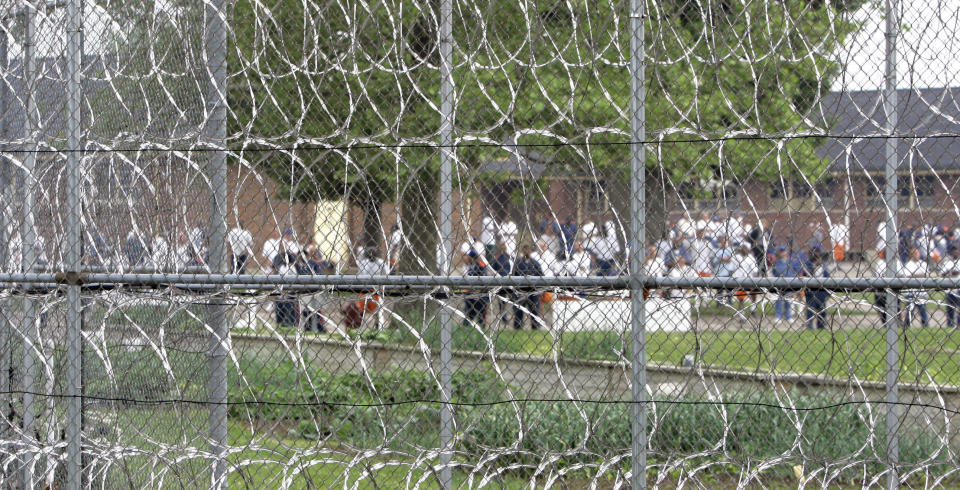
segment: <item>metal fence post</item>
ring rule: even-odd
[[[81,96],[80,73],[82,50],[80,0],[69,0],[67,7],[67,44],[66,48],[68,84],[67,113],[67,230],[66,271],[80,273],[81,261],[80,171],[80,102]],[[81,389],[82,376],[81,341],[82,310],[79,282],[67,286],[68,301],[67,322],[67,389],[68,405],[66,427],[67,457],[67,488],[81,488],[82,457],[81,437],[82,423],[81,416],[82,406]]]
[[[440,31],[439,41],[441,86],[440,93],[441,102],[440,151],[441,161],[440,184],[440,225],[442,257],[437,269],[440,275],[449,275],[452,271],[452,215],[453,111],[453,89],[452,70],[453,38],[452,19],[453,13],[452,0],[441,0],[439,13]],[[452,317],[448,306],[440,308],[441,334],[441,359],[440,376],[442,404],[441,409],[441,486],[448,490],[452,487],[452,473],[450,467],[454,427],[452,408],[450,404],[452,397],[451,361],[452,357]]]
[[[205,3],[205,55],[209,80],[207,85],[204,136],[207,147],[212,149],[207,168],[211,186],[210,214],[209,265],[212,273],[229,274],[226,241],[227,190],[226,185],[226,82],[226,0],[212,0]],[[226,316],[226,305],[220,304],[224,299],[213,293],[208,307],[210,331],[208,352],[209,360],[209,401],[210,405],[209,432],[212,457],[211,488],[227,488],[226,448],[228,443],[227,410],[228,389],[227,378],[228,374],[227,341],[229,333]]]
[[[30,272],[36,260],[34,245],[36,241],[34,223],[34,193],[32,181],[35,169],[37,144],[35,138],[36,101],[33,93],[36,88],[36,68],[35,51],[36,17],[35,6],[27,2],[24,11],[24,43],[22,56],[25,109],[25,123],[23,128],[26,144],[23,168],[23,194],[22,198],[23,218],[21,225],[21,267],[24,272]],[[27,448],[33,443],[32,439],[36,435],[35,395],[38,391],[37,368],[38,344],[38,314],[36,302],[28,297],[24,301],[23,413],[23,485],[30,489],[33,483],[34,452]]]
[[[645,214],[646,210],[645,185],[646,156],[645,151],[645,40],[644,33],[645,11],[644,0],[631,0],[630,11],[630,112],[631,116],[630,175],[631,190],[630,205],[631,238],[629,246],[630,258],[629,266],[631,297],[631,374],[631,391],[632,409],[631,414],[632,458],[632,489],[637,490],[646,488],[647,442],[647,419],[645,302],[643,285],[645,245]]]
[[[885,140],[885,192],[886,210],[885,241],[885,275],[889,278],[897,276],[898,250],[898,238],[896,218],[898,210],[897,179],[898,155],[898,140],[894,137],[897,130],[898,119],[897,74],[896,76],[898,23],[895,0],[884,0],[885,26],[885,84],[883,97],[885,117],[885,130],[890,137]],[[886,313],[887,323],[885,327],[886,353],[886,436],[887,448],[886,455],[888,464],[887,487],[893,489],[898,487],[899,433],[898,379],[899,375],[898,316],[897,299],[892,289],[887,289],[885,293],[886,297]]]
[[[13,423],[10,417],[11,397],[10,365],[12,349],[11,321],[9,310],[9,298],[0,299],[0,315],[3,319],[0,328],[0,394],[0,419],[4,425],[0,429],[0,436],[5,442],[11,434],[9,424]],[[9,162],[5,154],[0,159],[0,181],[3,203],[0,212],[0,269],[7,270],[10,236],[7,228],[12,224],[9,220],[8,213],[14,200],[11,190],[15,181],[13,177],[13,166]],[[0,138],[3,142],[2,149],[7,150],[8,87],[6,83],[0,83]],[[6,24],[0,31],[0,67],[5,75],[9,73],[8,37]],[[3,289],[11,291],[10,285],[6,284]]]

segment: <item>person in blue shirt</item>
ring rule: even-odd
[[[577,240],[578,226],[576,222],[573,218],[568,218],[567,222],[560,225],[560,234],[557,235],[562,238],[562,241],[565,248],[565,254],[568,255],[573,253],[574,243]]]
[[[670,269],[680,262],[681,258],[689,265],[692,261],[692,257],[682,235],[677,234],[673,239],[670,247],[664,256],[664,263]]]
[[[806,276],[811,267],[810,261],[806,253],[802,250],[793,248],[793,243],[791,239],[789,248],[792,250],[790,254],[790,267],[794,277],[799,277]],[[800,291],[798,296],[801,296],[796,304],[797,309],[796,314],[798,318],[803,314],[802,311],[805,301],[802,297],[807,293],[804,291]]]
[[[808,288],[805,292],[807,329],[826,329],[827,314],[826,309],[829,296],[829,291],[822,288]],[[822,254],[812,250],[809,260],[806,275],[812,278],[829,278],[831,274],[822,260]]]
[[[785,246],[780,246],[777,250],[776,258],[771,266],[771,270],[773,277],[795,277],[794,271],[790,264],[789,253]],[[791,321],[791,306],[790,302],[791,294],[791,290],[780,290],[775,304],[775,317],[777,321]]]
[[[789,256],[789,265],[794,278],[808,275],[811,265],[810,260],[805,252],[801,250],[793,250]]]
[[[498,243],[495,248],[495,256],[491,264],[490,264],[496,274],[500,276],[508,276],[512,274],[514,264],[512,259],[506,252],[504,245],[502,243]]]
[[[513,323],[514,329],[522,329],[527,314],[531,315],[531,329],[538,329],[540,320],[540,305],[541,295],[533,288],[517,288],[514,297],[514,314]],[[533,249],[531,245],[527,244],[521,248],[521,252],[513,271],[513,276],[543,276],[543,270],[541,264],[531,257]]]

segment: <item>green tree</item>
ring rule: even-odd
[[[437,187],[438,151],[419,147],[437,143],[439,130],[438,1],[389,0],[381,3],[277,1],[269,4],[244,0],[236,2],[232,16],[229,98],[233,139],[245,146],[279,149],[262,163],[291,199],[347,198],[365,210],[366,242],[374,241],[379,233],[378,211],[384,202],[401,202],[408,230],[416,230],[423,247],[419,256],[428,261],[432,255]],[[719,1],[702,3],[673,0],[654,4],[646,23],[648,61],[646,111],[649,138],[660,141],[649,153],[648,165],[659,175],[659,192],[674,193],[670,186],[716,178],[721,172],[768,182],[819,175],[827,164],[815,155],[816,139],[719,141],[728,136],[777,136],[825,129],[827,121],[811,120],[812,109],[839,70],[831,56],[855,27],[844,15],[860,6],[848,3]],[[548,145],[554,173],[587,169],[622,187],[626,185],[629,124],[629,19],[626,2],[455,3],[454,79],[457,89],[455,135],[462,144],[491,143],[456,149],[462,179],[480,162],[516,151],[496,144],[513,141],[522,145]]]

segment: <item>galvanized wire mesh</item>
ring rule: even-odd
[[[951,488],[959,485],[955,420],[960,406],[960,232],[956,24],[960,3],[685,1],[546,2],[457,0],[223,2],[70,0],[0,4],[0,203],[0,473],[4,484],[31,487],[315,487],[332,488],[894,486]]]

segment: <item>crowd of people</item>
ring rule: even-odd
[[[773,236],[771,229],[762,222],[745,223],[741,213],[735,212],[726,217],[702,214],[699,219],[680,218],[672,222],[665,239],[648,246],[646,256],[646,274],[654,276],[681,277],[725,277],[740,278],[763,277],[830,277],[832,272],[845,258],[849,235],[849,228],[841,223],[833,223],[827,233],[821,224],[812,221],[801,243],[793,229],[789,236]],[[894,278],[960,277],[960,229],[936,225],[903,226],[895,237],[898,253],[893,270]],[[794,311],[802,308],[808,328],[825,329],[830,291],[820,288],[809,288],[801,291],[784,290],[776,292],[774,314],[776,322],[789,322],[795,319]],[[916,317],[925,328],[931,323],[928,308],[929,292],[922,289],[906,289],[895,295],[897,316],[903,324],[910,325]],[[864,258],[873,261],[877,278],[887,276],[887,268],[884,253],[887,244],[886,225],[881,221],[877,227],[877,242],[872,255]],[[947,290],[945,296],[946,327],[960,326],[960,290]],[[746,305],[757,299],[757,294],[750,291],[736,291],[731,294],[720,295],[720,301],[732,302],[734,298],[738,301],[738,311],[755,310],[756,304]],[[874,304],[882,323],[886,321],[886,294],[878,290],[874,295]],[[705,292],[680,291],[662,291],[663,296],[688,296],[702,300]]]
[[[740,211],[679,217],[670,221],[663,237],[646,245],[644,271],[648,276],[680,278],[721,277],[739,278],[778,277],[829,277],[845,256],[850,230],[842,223],[832,222],[828,228],[813,221],[806,232],[775,236],[764,221],[746,222]],[[616,221],[578,223],[575,219],[546,219],[534,227],[521,229],[511,218],[486,216],[479,222],[474,235],[460,246],[462,273],[469,276],[610,276],[624,273],[629,260],[629,241]],[[349,264],[336,264],[324,257],[317,243],[301,244],[292,229],[273,231],[258,250],[253,234],[239,223],[226,235],[232,273],[257,271],[281,274],[329,274],[355,270],[360,275],[393,274],[400,248],[410,243],[396,225],[385,242],[385,254],[379,247],[353,248]],[[111,244],[100,234],[88,234],[84,250],[86,266],[175,269],[207,265],[209,233],[196,227],[180,234],[175,245],[158,235],[149,240],[133,229],[119,244]],[[960,230],[937,225],[903,226],[895,237],[898,253],[895,268],[896,277],[960,277]],[[774,320],[789,323],[804,315],[809,328],[825,328],[829,291],[819,290],[766,292],[775,296]],[[737,312],[756,312],[762,302],[758,291],[742,290],[724,294],[674,288],[653,292],[667,298],[689,298],[697,305],[710,300],[737,306]],[[529,317],[533,328],[538,328],[541,304],[537,291],[518,289],[513,292],[513,327],[522,329]],[[922,326],[930,325],[927,290],[904,290],[897,297],[898,314],[907,323],[918,317]],[[887,242],[885,222],[877,224],[876,247],[864,256],[874,262],[877,277],[887,274],[883,255]],[[945,294],[946,326],[960,326],[960,290],[949,290]],[[472,296],[464,305],[467,319],[475,322],[486,317],[490,299]],[[23,260],[22,242],[15,230],[8,230],[9,244],[7,259],[10,268]],[[288,302],[276,305],[277,322],[297,325],[302,319]],[[47,261],[43,238],[37,235],[34,246],[35,264],[42,265]],[[874,294],[876,308],[883,320],[885,313],[885,294]]]
[[[726,216],[702,214],[697,218],[680,218],[673,220],[664,239],[647,247],[645,269],[646,275],[687,279],[714,277],[743,279],[765,277],[830,277],[829,258],[843,260],[848,233],[840,223],[830,228],[829,241],[821,226],[812,222],[805,242],[799,244],[793,235],[779,241],[772,236],[770,227],[761,222],[746,223],[741,212],[734,212]],[[794,309],[803,309],[807,328],[825,329],[827,322],[827,306],[829,291],[822,289],[810,289],[797,293],[790,290],[777,291],[774,306],[774,321],[789,322],[795,320]],[[748,289],[710,294],[702,290],[693,291],[674,289],[660,292],[663,296],[693,298],[696,305],[711,297],[719,303],[731,304],[736,301],[736,312],[741,321],[745,319],[745,314],[755,314],[762,305],[758,291]]]
[[[482,219],[480,233],[461,245],[460,250],[464,256],[463,273],[468,276],[536,276],[549,277],[564,276],[573,277],[594,275],[611,276],[622,273],[626,255],[616,224],[611,220],[598,225],[590,221],[580,226],[573,218],[564,222],[546,220],[538,225],[532,242],[518,245],[520,230],[514,221],[508,217],[500,220],[488,216]],[[540,328],[543,323],[541,317],[542,293],[532,288],[517,287],[508,293],[512,309],[512,324],[515,329],[523,329],[529,317],[531,329]],[[470,296],[464,303],[465,320],[483,325],[492,300],[486,295]]]

